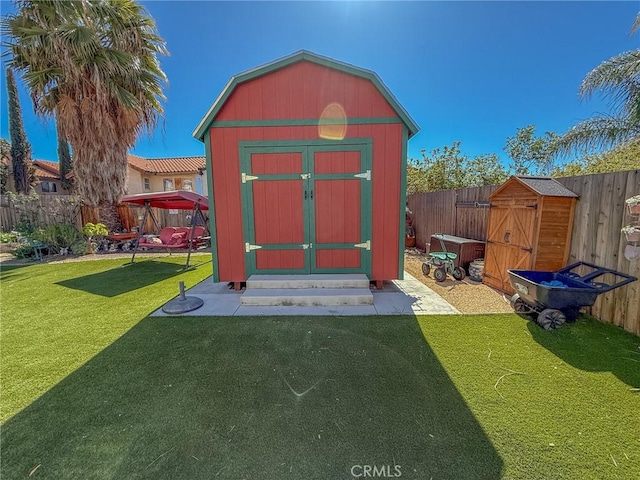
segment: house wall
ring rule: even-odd
[[[50,182],[56,185],[56,192],[43,192],[42,187],[42,183],[43,182],[39,181],[34,188],[38,195],[51,195],[68,194],[69,192],[62,189],[62,185],[60,180],[48,179],[44,181]]]
[[[145,174],[130,167],[129,166],[126,187],[127,194],[134,194],[154,192],[160,192],[164,191],[164,179],[173,179],[175,189],[185,189],[184,187],[178,188],[180,184],[184,185],[185,180],[191,181],[193,191],[197,192],[197,174],[182,174],[176,173],[172,174],[168,173],[164,174]],[[203,190],[202,195],[206,196],[207,194],[205,174],[202,176]],[[143,187],[143,178],[149,178],[150,187],[147,191]]]

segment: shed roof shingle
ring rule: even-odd
[[[579,196],[565,187],[554,179],[553,178],[522,176],[518,176],[517,178],[539,194],[546,196],[571,197],[577,198]]]

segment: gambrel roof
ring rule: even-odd
[[[206,114],[202,119],[192,134],[194,138],[204,141],[204,135],[220,110],[238,85],[248,81],[286,67],[298,62],[307,61],[365,79],[370,81],[391,106],[408,130],[408,137],[412,136],[420,130],[418,126],[375,72],[355,66],[307,51],[302,50],[293,54],[236,75],[231,78]]]

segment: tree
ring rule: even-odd
[[[553,154],[555,150],[555,143],[558,138],[557,134],[547,131],[543,137],[535,137],[535,125],[529,125],[522,128],[518,128],[515,135],[507,138],[504,150],[511,158],[512,162],[509,167],[515,175],[545,175],[550,173],[553,167]]]
[[[31,146],[27,140],[23,124],[21,109],[17,90],[13,73],[11,69],[7,68],[6,73],[8,100],[9,131],[11,147],[10,155],[12,160],[12,166],[15,190],[19,193],[28,194],[35,183],[35,170],[31,162]]]
[[[473,186],[496,185],[501,184],[509,178],[509,173],[502,165],[500,159],[496,153],[486,154],[475,157],[469,161],[465,168],[467,175],[466,186]]]
[[[573,161],[560,166],[555,169],[552,176],[568,176],[611,172],[640,169],[640,139],[619,146],[603,153],[590,155],[578,160]]]
[[[73,180],[66,177],[73,170],[73,164],[68,142],[59,126],[59,122],[56,121],[57,131],[57,139],[58,143],[57,148],[59,167],[61,182],[63,189],[70,190],[73,186]]]
[[[4,194],[8,191],[9,171],[8,166],[5,162],[5,158],[10,161],[10,153],[11,147],[8,141],[2,138],[0,141],[0,194]]]
[[[487,154],[478,156],[471,159],[461,152],[460,146],[461,142],[457,141],[450,146],[435,149],[428,155],[424,149],[422,153],[422,159],[409,159],[407,175],[407,193],[426,192],[474,186],[492,185],[501,183],[509,177],[508,173],[501,164],[497,154]]]
[[[567,132],[561,136],[556,146],[556,154],[561,155],[567,155],[592,151],[609,148],[631,141],[640,137],[640,49],[620,54],[602,63],[586,75],[580,86],[579,94],[582,99],[588,99],[597,92],[601,92],[604,98],[610,102],[611,113],[598,115],[579,123]],[[636,33],[640,27],[640,12],[636,17],[631,29],[631,34]]]
[[[167,80],[159,64],[158,56],[167,54],[164,41],[157,33],[155,24],[143,7],[131,0],[87,1],[20,0],[17,14],[7,16],[2,22],[10,64],[21,72],[32,98],[35,112],[45,117],[55,116],[63,136],[70,142],[73,153],[75,185],[78,193],[88,205],[114,204],[124,192],[127,170],[127,150],[134,145],[137,138],[144,131],[153,131],[162,112],[163,87]]]

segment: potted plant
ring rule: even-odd
[[[627,204],[630,213],[634,215],[639,215],[640,213],[640,195],[636,195],[626,199],[625,203]]]
[[[628,242],[640,242],[640,225],[627,225],[620,230],[625,235]]]

